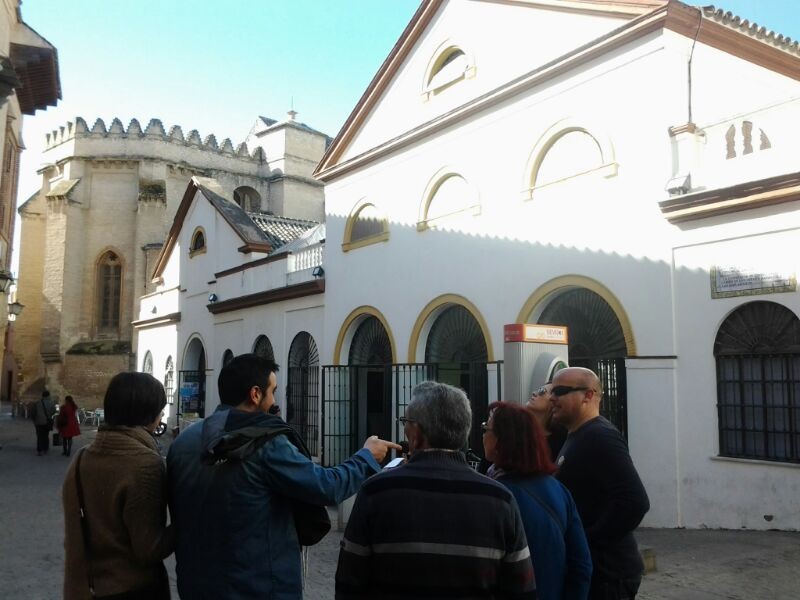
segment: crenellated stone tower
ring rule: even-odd
[[[317,221],[324,220],[324,188],[311,175],[331,138],[296,121],[292,112],[284,122],[259,117],[245,142],[235,147],[228,138],[220,144],[212,134],[203,139],[195,129],[185,135],[179,125],[166,130],[159,119],[153,119],[143,128],[135,118],[126,129],[116,117],[108,127],[99,118],[90,129],[82,117],[47,135],[46,165],[41,169],[42,189],[19,208],[22,223],[18,300],[25,305],[25,314],[17,322],[17,350],[22,398],[34,399],[45,386],[59,397],[72,393],[83,405],[99,405],[109,378],[119,371],[132,369],[137,344],[131,322],[138,313],[139,297],[152,291],[151,270],[192,175],[213,177],[247,210]]]

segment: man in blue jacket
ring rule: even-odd
[[[291,505],[298,500],[322,506],[339,503],[356,492],[364,480],[381,469],[379,463],[390,449],[400,446],[370,436],[362,449],[339,466],[325,469],[311,461],[289,438],[296,439],[283,420],[269,411],[273,407],[278,365],[250,353],[235,358],[222,369],[218,381],[221,404],[211,416],[189,427],[172,444],[167,457],[171,516],[177,530],[176,558],[179,595],[185,600],[212,599],[242,600],[249,599],[302,599],[300,548]]]

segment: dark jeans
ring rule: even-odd
[[[47,452],[49,449],[49,436],[50,428],[46,425],[35,425],[36,432],[37,438],[37,452]]]
[[[591,584],[588,600],[634,600],[638,591],[641,582],[641,578],[613,580],[600,580],[593,578]]]
[[[69,456],[71,452],[72,446],[73,438],[62,438],[62,454]]]

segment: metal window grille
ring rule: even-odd
[[[319,363],[317,347],[311,335],[306,332],[300,332],[295,337],[290,347],[288,363],[288,379],[286,392],[287,406],[286,421],[297,430],[313,456],[319,455]]]
[[[175,401],[174,392],[175,392],[174,385],[174,366],[171,355],[166,362],[165,369],[164,386],[168,404],[172,405]]]
[[[800,355],[793,353],[781,354],[746,354],[717,356],[717,387],[720,454],[725,456],[783,462],[800,463],[800,375]]]

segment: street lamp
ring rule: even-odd
[[[0,294],[6,294],[14,280],[13,275],[9,271],[3,270],[0,273]]]
[[[21,314],[23,307],[25,306],[17,301],[9,304],[8,307],[9,315],[15,318]]]

